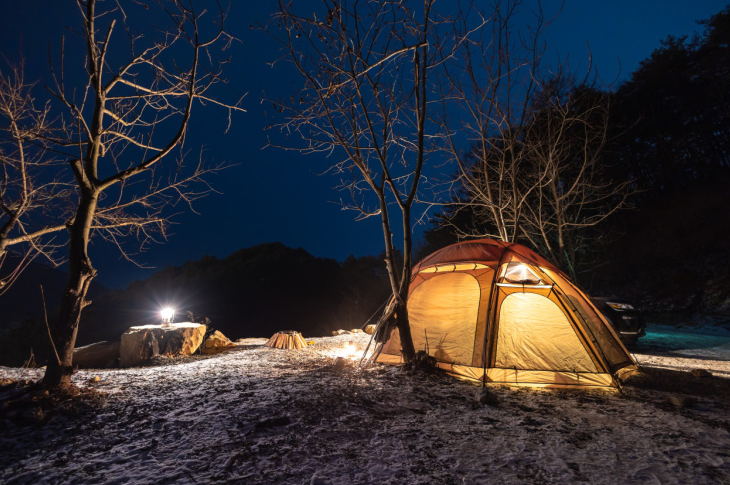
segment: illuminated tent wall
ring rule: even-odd
[[[453,374],[494,383],[559,387],[617,387],[616,376],[635,369],[635,363],[615,332],[585,294],[560,271],[545,259],[522,245],[483,239],[455,244],[434,252],[414,267],[409,290],[408,311],[412,336],[416,350],[424,350],[436,359],[438,366]],[[398,332],[395,328],[384,345],[378,361],[388,363],[402,363],[401,346]]]

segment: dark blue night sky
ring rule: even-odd
[[[233,62],[228,71],[228,97],[233,100],[248,92],[243,104],[247,112],[237,115],[229,132],[224,134],[227,112],[208,109],[195,119],[192,128],[195,137],[188,147],[201,143],[205,145],[204,157],[212,161],[228,161],[237,165],[212,179],[215,188],[221,192],[196,203],[197,215],[189,212],[178,214],[172,236],[166,245],[152,247],[138,258],[142,263],[159,268],[210,255],[224,257],[240,248],[273,241],[304,249],[317,256],[342,260],[351,254],[358,256],[381,253],[383,245],[379,219],[356,222],[353,214],[342,210],[336,202],[343,195],[333,189],[337,181],[328,176],[318,176],[327,166],[328,161],[273,149],[263,149],[266,139],[265,127],[275,120],[273,112],[260,102],[264,92],[270,97],[286,96],[296,89],[284,68],[272,68],[267,64],[278,56],[272,39],[250,25],[267,22],[276,1],[233,1],[228,30],[242,42],[235,44],[231,52]],[[589,46],[601,79],[607,83],[624,79],[669,35],[690,35],[699,29],[696,21],[706,19],[725,8],[727,0],[677,0],[607,1],[567,0],[563,11],[547,32],[548,53],[569,56],[572,69],[587,66]],[[76,26],[80,19],[75,3],[69,0],[27,0],[23,2],[4,0],[0,24],[1,53],[11,62],[17,62],[22,51],[25,58],[27,80],[43,78],[47,72],[47,46],[68,32],[67,26]],[[92,254],[101,284],[111,287],[121,287],[133,280],[148,277],[154,270],[141,270],[116,255],[114,248],[96,239]],[[554,6],[557,2],[544,2],[549,14]],[[35,96],[44,96],[39,89]]]

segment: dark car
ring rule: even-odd
[[[605,316],[619,335],[624,343],[629,345],[636,344],[639,338],[645,335],[645,323],[640,311],[631,304],[621,299],[606,297],[591,297],[592,302]]]

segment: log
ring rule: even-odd
[[[307,347],[306,343],[299,332],[293,331],[279,331],[273,335],[265,345],[268,347],[286,349],[302,349]]]
[[[117,367],[120,355],[120,342],[105,342],[99,342],[85,346],[75,348],[73,352],[73,364],[79,366],[79,368],[106,368]]]

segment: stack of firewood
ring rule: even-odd
[[[269,347],[272,347],[284,349],[301,349],[307,347],[307,344],[298,331],[279,331],[273,335],[265,345]]]

